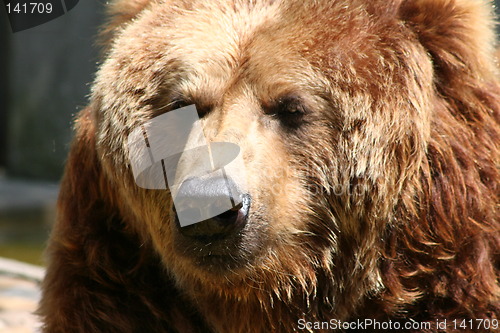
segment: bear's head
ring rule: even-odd
[[[488,5],[477,0],[335,1],[178,1],[118,0],[111,4],[111,18],[106,30],[107,52],[93,86],[90,106],[81,113],[77,125],[77,135],[63,185],[60,223],[71,223],[71,227],[56,227],[53,247],[70,248],[75,245],[64,237],[71,228],[89,230],[80,224],[112,216],[120,231],[134,236],[134,251],[155,253],[174,285],[194,301],[216,329],[222,332],[253,331],[251,319],[227,328],[226,321],[236,324],[245,313],[267,312],[269,318],[282,318],[272,324],[285,331],[298,319],[348,318],[377,303],[374,313],[425,312],[474,313],[491,317],[498,308],[498,261],[499,239],[498,228],[499,94],[491,14]],[[127,139],[134,130],[162,115],[195,104],[207,143],[226,142],[236,144],[245,167],[228,176],[237,184],[244,183],[243,203],[209,220],[181,228],[170,190],[143,189],[135,183],[131,162],[134,157]],[[99,263],[98,248],[87,264],[104,268],[112,258]],[[202,197],[213,193],[196,183],[193,191]],[[114,242],[91,231],[88,240]],[[215,298],[227,306],[209,307]],[[446,311],[439,308],[440,301],[447,304]]]

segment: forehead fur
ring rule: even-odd
[[[184,71],[190,78],[183,77],[184,81],[190,81],[192,89],[203,90],[208,95],[210,89],[226,89],[236,82],[243,82],[243,78],[250,84],[260,80],[258,86],[267,91],[261,95],[268,95],[272,92],[280,93],[279,83],[296,86],[303,89],[307,87],[324,91],[327,85],[319,84],[322,80],[316,68],[329,75],[336,72],[342,76],[362,76],[360,72],[382,63],[387,56],[374,50],[384,44],[393,44],[397,40],[388,38],[397,31],[389,22],[393,23],[394,16],[374,16],[369,7],[364,1],[345,1],[304,3],[300,1],[262,1],[258,2],[238,1],[209,2],[205,1],[179,1],[174,3],[152,2],[117,34],[109,58],[122,64],[129,63],[129,72],[135,68],[142,74],[147,68],[152,73],[159,73],[162,65],[171,68],[160,78],[167,81],[174,70],[180,76]],[[274,83],[273,87],[267,87],[262,78]],[[223,91],[212,91],[213,96],[220,96]],[[342,81],[351,81],[351,77]]]
[[[151,109],[163,107],[178,96],[205,105],[222,105],[224,97],[236,92],[254,99],[256,103],[265,103],[284,94],[299,91],[318,106],[324,97],[328,100],[335,99],[339,108],[355,118],[357,113],[370,107],[370,99],[382,101],[381,94],[387,97],[400,95],[402,100],[411,91],[425,94],[425,89],[413,89],[413,78],[419,78],[421,87],[429,87],[431,79],[431,64],[425,52],[397,19],[389,1],[380,6],[372,6],[368,1],[317,1],[313,2],[291,1],[152,1],[117,33],[111,48],[110,55],[98,74],[95,91],[106,97],[102,110],[133,114],[138,123],[151,115]],[[417,96],[414,100],[418,102],[423,97]]]

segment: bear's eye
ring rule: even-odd
[[[283,125],[292,128],[297,128],[302,122],[304,116],[306,112],[306,109],[300,98],[296,96],[286,96],[277,100],[272,112],[280,121]]]

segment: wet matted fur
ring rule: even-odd
[[[433,323],[429,332],[437,332],[436,319],[500,319],[499,143],[500,89],[494,54],[495,43],[490,2],[475,0],[331,0],[301,1],[118,0],[110,3],[110,19],[104,33],[107,44],[106,55],[94,82],[90,105],[77,116],[75,137],[62,183],[58,217],[48,248],[48,265],[39,312],[44,320],[44,332],[172,332],[255,333],[299,331],[299,320],[315,321],[371,319]],[[127,135],[136,127],[155,116],[180,106],[194,103],[199,108],[207,140],[236,142],[241,148],[248,175],[248,188],[253,200],[247,224],[232,244],[226,259],[202,257],[210,266],[195,260],[172,221],[172,203],[168,191],[141,190],[134,182],[128,160]]]

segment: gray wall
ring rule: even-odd
[[[9,87],[8,80],[7,80],[9,64],[9,59],[8,55],[10,50],[8,27],[6,18],[4,17],[5,13],[0,9],[0,168],[6,165],[7,161],[6,143],[7,141],[7,99],[9,95],[8,91]]]
[[[0,130],[6,138],[6,150],[3,154],[8,176],[16,177],[58,180],[60,177],[71,136],[71,122],[76,112],[86,105],[90,86],[95,71],[98,58],[98,47],[94,46],[98,27],[102,22],[102,1],[94,0],[82,0],[75,8],[65,15],[43,25],[27,30],[11,34],[9,26],[6,34],[10,41],[8,50],[2,40],[0,48],[0,57],[4,58],[8,54],[8,68],[7,82],[2,74],[2,86],[7,85],[8,89],[7,101],[3,97],[0,105],[0,117],[7,115],[7,119],[0,119]],[[5,28],[6,18],[5,11],[0,7],[0,25]],[[6,108],[5,102],[7,102],[7,112],[1,110]]]

